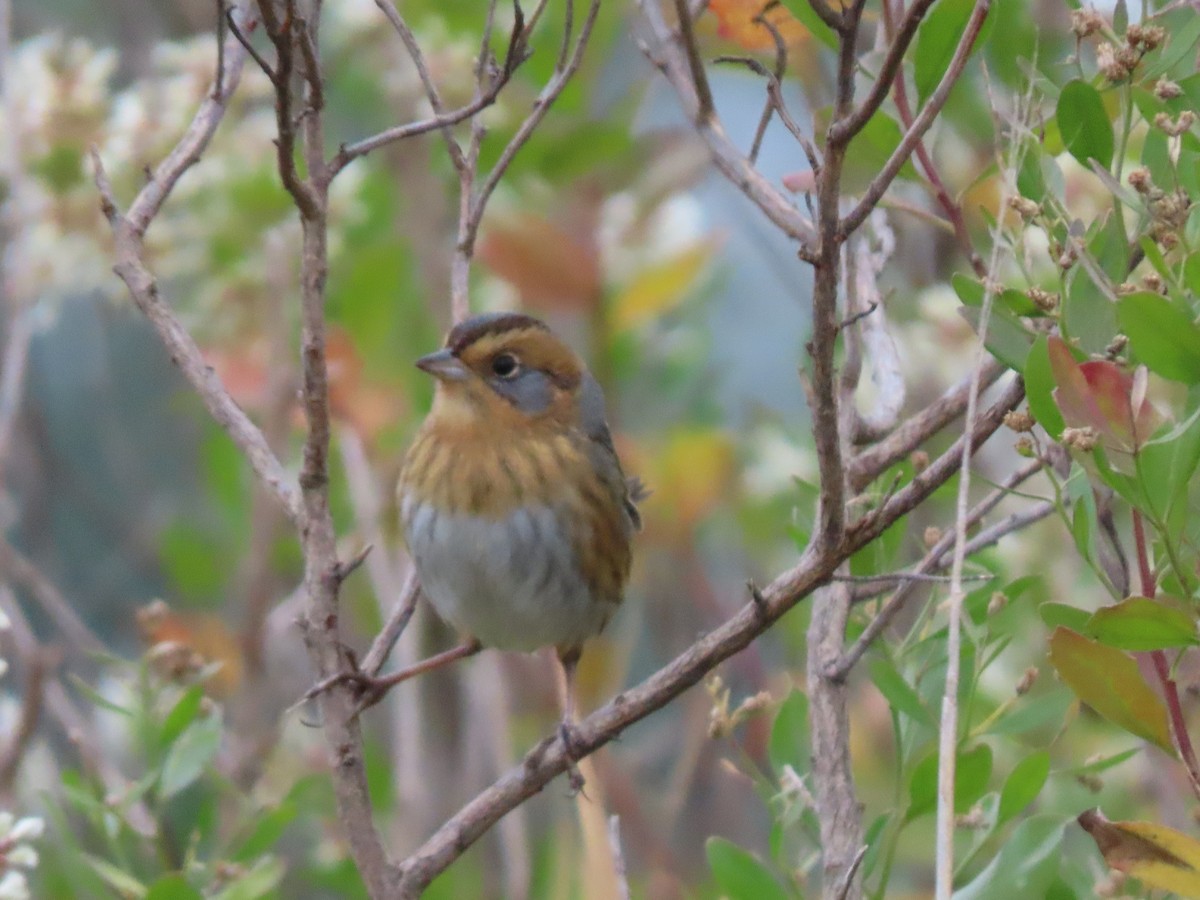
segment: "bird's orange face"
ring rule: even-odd
[[[419,360],[416,365],[439,380],[430,417],[432,425],[452,431],[484,429],[495,438],[512,429],[569,427],[579,422],[578,397],[583,376],[583,368],[574,352],[536,320],[510,313],[492,317],[476,317],[452,331],[444,348]]]

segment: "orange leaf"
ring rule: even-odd
[[[159,599],[138,610],[136,618],[142,638],[148,647],[165,650],[169,647],[175,648],[165,656],[160,654],[159,659],[169,662],[182,660],[179,650],[199,657],[198,662],[208,663],[219,662],[223,665],[206,683],[207,692],[217,697],[227,697],[241,684],[244,670],[241,642],[222,620],[210,614],[175,611]]]
[[[756,20],[761,15],[775,27],[787,47],[792,48],[798,47],[808,39],[810,33],[781,3],[764,10],[769,5],[762,0],[710,0],[708,8],[717,17],[719,36],[751,51],[775,51],[775,43],[769,29]]]
[[[564,225],[536,215],[526,214],[504,222],[492,224],[487,230],[479,248],[479,257],[496,275],[512,284],[520,293],[523,307],[535,310],[591,310],[600,299],[602,285],[598,252],[590,235],[576,236]]]

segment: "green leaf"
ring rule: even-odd
[[[986,791],[992,768],[992,752],[988,744],[978,744],[972,749],[959,751],[956,762],[955,775],[955,813],[966,812]],[[912,820],[937,808],[938,754],[935,750],[924,758],[915,768],[909,784],[910,803],[906,815],[906,820]]]
[[[1034,338],[1013,314],[999,306],[993,305],[990,316],[985,344],[987,348],[1000,361],[1017,372],[1023,371]],[[978,334],[981,315],[979,310],[968,307],[961,307],[959,312],[971,325]]]
[[[1056,117],[1063,140],[1069,152],[1086,168],[1090,168],[1089,160],[1094,159],[1106,169],[1111,165],[1114,147],[1114,138],[1112,124],[1098,91],[1085,81],[1076,79],[1064,86],[1060,94],[1056,111]]]
[[[1128,760],[1142,751],[1142,745],[1115,754],[1091,760],[1080,765],[1059,770],[1067,774],[1073,774],[1096,773],[1110,769]]]
[[[978,280],[958,271],[951,277],[951,284],[957,295],[964,304],[971,307],[981,307],[984,299],[985,293],[983,284]]]
[[[165,748],[175,741],[188,725],[194,721],[199,712],[204,700],[203,684],[196,684],[187,689],[164,718],[160,729],[159,740],[160,748]]]
[[[994,900],[994,898],[1043,897],[1049,884],[1054,880],[1059,868],[1059,854],[1065,825],[1061,818],[1052,816],[1034,816],[1018,824],[991,863],[968,884],[953,894],[954,900]]]
[[[1121,298],[1118,304],[1118,320],[1121,329],[1129,338],[1137,357],[1156,373],[1166,378],[1190,384],[1200,383],[1200,329],[1193,322],[1191,317],[1165,297],[1151,292],[1139,292]]]
[[[1005,714],[997,721],[989,725],[987,733],[993,735],[1022,735],[1042,728],[1057,733],[1061,729],[1071,707],[1075,702],[1075,698],[1071,691],[1061,686],[1041,694],[1027,695],[1019,699],[1012,711]]]
[[[811,34],[827,47],[836,51],[839,45],[837,36],[819,17],[814,10],[809,0],[785,0],[784,5],[805,27]]]
[[[147,896],[147,888],[142,882],[112,863],[85,852],[80,855],[90,868],[98,874],[120,897],[132,900],[140,900]]]
[[[188,787],[199,778],[218,750],[222,734],[221,716],[216,712],[189,725],[171,746],[164,763],[159,783],[159,795],[165,799],[172,797]]]
[[[274,891],[282,880],[286,870],[282,860],[273,857],[260,860],[254,867],[237,878],[215,896],[213,900],[258,900]]]
[[[270,850],[283,834],[287,827],[295,818],[298,812],[297,804],[285,799],[276,808],[258,813],[247,836],[236,844],[230,854],[230,859],[236,862],[245,862],[258,857]]]
[[[771,873],[757,857],[727,840],[719,837],[710,837],[706,842],[706,853],[708,861],[720,890],[731,900],[788,900],[789,895]]]
[[[1038,335],[1033,344],[1027,357],[1023,374],[1026,386],[1026,395],[1030,410],[1036,420],[1052,439],[1057,439],[1065,426],[1061,413],[1053,398],[1055,383],[1048,353],[1047,339],[1045,335]]]
[[[884,659],[874,659],[869,668],[871,680],[883,695],[891,707],[919,723],[932,727],[936,725],[934,717],[926,707],[917,693],[889,661]]]
[[[1027,806],[1035,800],[1044,785],[1049,773],[1050,757],[1047,751],[1041,750],[1028,755],[1016,765],[1005,782],[1000,795],[997,818],[997,824],[1005,822],[1020,814]]]
[[[1175,753],[1171,738],[1166,708],[1159,696],[1146,684],[1134,660],[1125,652],[1091,640],[1076,632],[1060,626],[1050,637],[1050,660],[1063,679],[1081,700],[1103,717],[1129,732],[1154,743],[1174,757]]]
[[[1184,59],[1200,40],[1200,17],[1191,15],[1180,28],[1168,31],[1168,43],[1158,51],[1158,59],[1150,61],[1142,76],[1143,81],[1154,79],[1167,72]]]
[[[918,106],[922,106],[937,87],[948,67],[969,19],[974,6],[974,0],[939,0],[929,11],[918,30],[912,57],[914,66],[913,76],[918,95]],[[983,42],[976,40],[976,46]]]
[[[1193,617],[1178,607],[1158,600],[1135,596],[1098,610],[1090,617],[1082,633],[1108,646],[1131,651],[1146,651],[1191,646],[1200,643]]]
[[[1042,155],[1039,148],[1034,147],[1022,154],[1021,161],[1017,174],[1017,187],[1020,194],[1027,199],[1040,203],[1045,200],[1047,192],[1046,182],[1042,168]]]
[[[808,698],[802,691],[793,689],[780,706],[771,730],[768,746],[768,756],[773,769],[779,774],[789,764],[800,775],[808,770],[809,743],[808,738]]]
[[[134,714],[133,710],[119,705],[107,699],[81,678],[73,673],[68,673],[68,677],[72,685],[78,690],[95,706],[123,716],[132,718]]]
[[[158,879],[152,884],[145,895],[145,900],[204,900],[202,893],[187,882],[182,874],[171,874]]]

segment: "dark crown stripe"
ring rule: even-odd
[[[446,348],[456,355],[486,335],[500,334],[512,331],[531,329],[549,331],[548,327],[542,322],[534,317],[518,313],[502,312],[480,314],[467,319],[455,326],[446,338]]]

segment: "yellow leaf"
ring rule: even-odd
[[[723,498],[728,497],[735,470],[735,457],[729,438],[724,432],[714,429],[681,430],[672,435],[667,445],[654,461],[648,482],[653,492],[653,503],[647,506],[671,524],[689,531],[711,512]]]
[[[712,240],[703,240],[664,262],[645,268],[618,294],[613,303],[613,322],[616,330],[627,330],[665,312],[681,301],[699,277],[714,249]]]
[[[1165,826],[1147,822],[1114,822],[1109,820],[1096,808],[1081,813],[1078,822],[1093,838],[1109,866],[1137,878],[1147,885],[1174,892],[1185,897],[1200,898],[1200,841]]]

